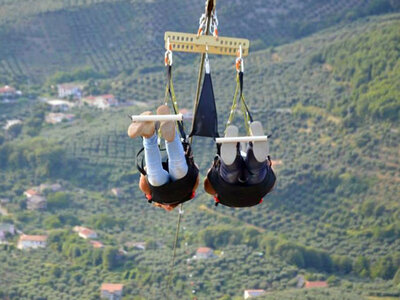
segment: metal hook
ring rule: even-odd
[[[167,49],[165,53],[165,65],[168,66],[172,66],[173,61],[172,52],[172,45],[170,43],[170,39],[168,36],[167,43]]]
[[[239,48],[237,55],[236,62],[236,66],[237,72],[244,72],[244,67],[243,52],[242,45],[240,45]]]
[[[210,67],[208,55],[208,51],[209,49],[207,43],[206,45],[205,60],[205,70],[206,74],[210,74]]]
[[[239,58],[242,59],[243,53],[242,45],[240,45],[239,48]]]

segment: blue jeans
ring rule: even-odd
[[[175,181],[184,177],[188,173],[188,168],[183,147],[177,132],[175,134],[175,139],[171,142],[165,141],[166,149],[168,157],[168,164],[169,174],[162,166],[162,160],[157,141],[157,137],[156,133],[150,138],[144,138],[143,142],[145,157],[145,161],[147,168],[147,179],[152,186],[160,186],[170,181],[170,180]]]

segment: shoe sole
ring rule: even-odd
[[[221,158],[223,162],[227,165],[231,165],[235,161],[237,153],[237,143],[223,143],[221,146]],[[237,137],[238,135],[238,129],[236,126],[232,125],[228,126],[226,130],[225,137]]]
[[[267,158],[269,151],[267,142],[253,142],[253,150],[254,156],[258,162],[264,162]],[[250,131],[252,136],[262,136],[264,135],[264,131],[262,125],[259,121],[255,121],[250,124]]]
[[[162,137],[168,142],[172,142],[175,138],[175,121],[164,121],[160,122],[160,128]],[[166,115],[170,114],[170,110],[169,109],[166,105],[161,105],[163,106],[158,107],[157,112],[158,115]]]

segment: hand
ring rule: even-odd
[[[208,194],[213,195],[213,196],[217,194],[217,193],[213,187],[212,186],[210,182],[207,177],[204,180],[204,189]]]
[[[167,211],[171,211],[180,204],[178,203],[179,204],[174,204],[170,205],[157,203],[156,202],[153,204],[155,207],[159,207],[165,209]]]
[[[142,174],[141,174],[139,183],[139,187],[142,192],[146,195],[150,195],[151,194],[151,190],[148,184],[146,177]]]

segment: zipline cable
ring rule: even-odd
[[[167,286],[167,293],[170,292],[176,256],[176,253],[179,236],[180,226],[182,218],[183,212],[183,204],[180,204],[179,209],[179,213],[174,243],[173,248],[173,254],[169,274]],[[206,56],[203,52],[201,55],[200,66],[198,76],[197,87],[193,111],[193,115],[195,115],[199,101],[200,95],[201,84],[203,73],[205,58]],[[209,34],[212,18],[212,13],[215,9],[215,0],[207,0],[205,8],[207,17],[205,35]],[[191,136],[189,141],[190,146],[193,140],[193,136]],[[192,123],[192,131],[194,124],[194,117]]]
[[[181,204],[179,208],[179,214],[178,219],[175,236],[173,250],[173,255],[170,268],[168,279],[167,291],[170,291],[172,280],[174,268],[176,256],[176,252],[179,236],[180,226],[182,218],[183,213],[182,206],[183,208],[183,204]]]

